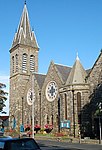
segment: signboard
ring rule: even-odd
[[[60,126],[62,128],[66,128],[70,129],[70,120],[63,120],[65,121],[61,121]]]
[[[20,132],[24,132],[24,125],[21,125],[20,128]]]

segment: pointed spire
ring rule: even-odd
[[[34,32],[34,31],[31,30],[29,19],[28,12],[26,5],[26,0],[25,0],[25,4],[23,10],[20,22],[17,32],[15,35],[14,40],[12,46],[13,47],[17,45],[17,44],[21,44],[26,45],[37,48],[39,48],[38,45]]]
[[[70,84],[81,84],[85,83],[85,78],[87,74],[85,70],[79,60],[78,53],[76,59],[76,60],[69,75],[66,83],[67,85]]]

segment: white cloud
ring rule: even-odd
[[[8,93],[9,89],[9,76],[1,75],[0,76],[0,83],[2,83],[6,85],[6,90]]]
[[[3,83],[8,83],[9,81],[9,76],[6,76],[0,75],[0,82]]]

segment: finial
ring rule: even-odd
[[[77,55],[76,59],[79,60],[78,53],[77,51]]]
[[[25,1],[25,6],[26,4],[26,0]]]
[[[34,31],[34,27],[32,27],[32,31]]]

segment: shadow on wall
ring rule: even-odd
[[[99,139],[99,118],[100,116],[101,123],[102,125],[102,113],[99,109],[99,105],[101,101],[102,103],[102,84],[98,84],[100,85],[97,85],[96,89],[94,89],[93,93],[90,95],[89,100],[90,98],[90,103],[86,104],[81,111],[81,124],[80,122],[81,126],[80,125],[81,136],[82,138],[86,137],[95,138]]]

